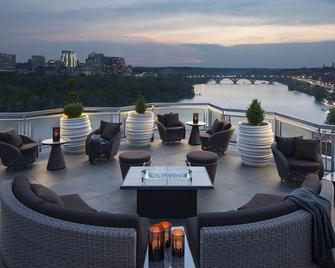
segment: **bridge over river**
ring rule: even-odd
[[[223,75],[187,75],[184,77],[191,79],[198,80],[202,80],[200,81],[206,80],[208,83],[210,80],[214,80],[217,84],[220,84],[222,80],[227,79],[232,80],[233,84],[237,84],[238,81],[242,79],[247,80],[252,84],[253,84],[258,80],[267,81],[268,84],[273,84],[275,79],[278,76],[268,75],[258,75],[260,76],[252,75],[237,75],[233,76]]]

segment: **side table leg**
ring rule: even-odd
[[[52,145],[52,147],[49,158],[47,166],[47,170],[58,170],[66,168],[66,164],[64,158],[61,146],[61,145],[56,144],[58,145]]]
[[[189,140],[189,144],[192,145],[199,145],[201,144],[199,128],[198,126],[192,126],[191,134],[190,135]]]

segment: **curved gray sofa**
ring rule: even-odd
[[[37,196],[33,196],[25,189],[26,193],[18,200],[13,191],[13,180],[6,180],[1,183],[0,191],[1,205],[1,230],[0,249],[2,257],[8,267],[23,267],[27,268],[44,267],[97,267],[101,268],[106,267],[143,267],[146,248],[148,220],[134,215],[117,215],[103,212],[87,211],[77,209],[60,207],[42,200]],[[21,202],[29,204],[30,208]]]
[[[190,247],[197,263],[199,267],[224,268],[238,267],[259,268],[275,267],[296,268],[313,268],[318,266],[312,262],[312,220],[311,215],[307,212],[298,208],[294,203],[289,200],[283,201],[281,197],[263,194],[257,194],[254,198],[238,210],[234,211],[211,213],[204,213],[192,218],[187,219],[186,226]],[[320,195],[326,198],[331,202],[333,212],[334,194],[334,189],[331,181],[321,180],[321,187],[314,182],[319,180],[317,175],[312,174],[308,176],[307,180],[302,187],[310,187],[316,191],[320,191]],[[261,203],[259,199],[263,199]]]

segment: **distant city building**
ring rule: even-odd
[[[76,52],[70,51],[62,51],[62,54],[60,60],[65,68],[74,69],[72,68],[77,68],[79,64],[78,63],[78,59],[75,53]]]
[[[16,70],[16,55],[14,54],[0,53],[0,72],[15,72]]]
[[[45,56],[37,55],[33,55],[31,59],[31,68],[36,71],[38,69],[43,68],[44,70],[46,63],[46,61]]]
[[[46,65],[45,73],[46,72],[48,74],[56,75],[60,73],[60,69],[62,65],[62,62],[60,61],[53,60],[49,60]]]

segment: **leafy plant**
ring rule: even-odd
[[[253,99],[246,112],[246,116],[248,121],[250,125],[259,125],[263,122],[264,118],[264,111],[261,107],[261,102],[256,99]]]
[[[325,123],[331,125],[335,125],[335,108],[331,108],[328,114],[327,115]]]
[[[76,118],[80,117],[83,111],[83,105],[80,103],[71,103],[64,106],[64,111],[63,111],[65,115],[69,118]]]
[[[144,114],[146,112],[146,108],[145,99],[143,95],[141,94],[139,94],[137,100],[135,104],[135,111],[140,114]]]

